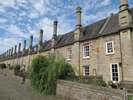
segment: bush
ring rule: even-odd
[[[49,57],[38,55],[40,56],[38,56],[32,60],[32,63],[29,69],[28,73],[29,73],[32,86],[40,92],[46,95],[54,95],[56,94],[56,90],[57,80],[59,78],[64,79],[70,76],[74,76],[75,75],[73,70],[72,69],[71,65],[66,62],[64,58],[58,56],[52,55],[47,56]]]
[[[3,69],[6,69],[6,64],[2,63],[1,65],[0,63],[0,67],[3,71]]]
[[[116,89],[117,88],[121,85],[120,84],[116,82],[115,84],[113,81],[108,81],[108,85],[111,86],[111,87]]]
[[[17,65],[13,65],[14,70],[14,74],[17,75],[19,75],[20,71],[20,65],[16,64]]]
[[[96,76],[98,77],[94,76],[82,77],[82,78],[77,76],[77,77],[72,78],[72,77],[67,80],[78,82],[81,83],[88,84],[96,86],[106,87],[107,85],[105,81],[104,82],[101,76]]]
[[[13,70],[14,69],[13,65],[10,65],[9,68],[9,70]]]

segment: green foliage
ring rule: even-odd
[[[133,96],[128,96],[128,100],[133,100]]]
[[[10,64],[9,69],[9,70],[13,70],[14,69],[12,64],[11,66]]]
[[[64,79],[70,76],[74,76],[74,71],[72,69],[71,65],[66,62],[64,58],[58,56],[52,55],[47,56],[49,57],[40,55],[33,59],[33,60],[28,72],[29,73],[32,86],[38,90],[40,92],[46,95],[55,95],[56,91],[56,89],[57,79],[60,78]]]
[[[6,69],[6,64],[2,63],[1,65],[0,63],[0,67],[3,71],[3,69]]]
[[[17,75],[19,75],[20,71],[20,65],[16,64],[17,65],[13,65],[14,70],[14,74]]]
[[[96,86],[106,87],[107,85],[105,81],[104,82],[101,76],[96,76],[98,77],[94,76],[87,76],[89,77],[84,77],[80,78],[80,77],[69,78],[69,80],[77,82],[82,83],[88,84]]]

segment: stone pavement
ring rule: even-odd
[[[13,75],[8,73],[6,76],[2,73],[0,73],[0,100],[64,100],[53,96],[52,97],[50,96],[43,96],[35,91],[35,90],[32,89],[28,81],[26,81],[26,83],[22,85],[21,83],[21,79],[17,77],[13,76]]]

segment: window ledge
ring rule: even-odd
[[[66,59],[67,61],[71,61],[73,59]]]
[[[118,84],[120,82],[118,81],[113,81],[112,80],[113,84]]]
[[[107,57],[109,55],[114,55],[114,52],[110,53],[106,53]]]
[[[82,58],[84,59],[89,59],[91,57],[89,56],[85,57]]]

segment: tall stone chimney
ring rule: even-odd
[[[15,55],[17,52],[17,45],[15,45],[14,52]]]
[[[39,44],[41,44],[42,46],[43,40],[43,29],[41,29],[40,32],[39,40]]]
[[[129,9],[128,4],[128,0],[120,0],[120,6],[119,17],[120,35],[120,39],[121,55],[121,63],[120,67],[122,71],[122,75],[120,76],[123,76],[119,79],[122,79],[119,81],[133,81],[133,59],[132,61],[133,57],[133,42],[132,42],[133,40],[132,35],[133,37],[131,22],[132,24],[132,19]]]
[[[53,23],[54,28],[53,31],[53,36],[57,36],[57,29],[58,21],[56,19]]]
[[[31,35],[30,38],[29,51],[30,54],[32,52],[33,40],[33,35]]]
[[[23,53],[25,51],[26,47],[26,40],[24,40],[23,45]]]
[[[7,50],[6,53],[6,57],[10,56],[9,55],[9,50]]]
[[[130,20],[132,20],[131,15],[129,11],[128,0],[120,0],[119,14],[119,23],[120,29],[121,29],[129,27],[132,21]]]
[[[40,32],[39,41],[38,50],[39,52],[42,48],[43,40],[43,29],[41,29]]]
[[[13,48],[12,46],[11,52],[11,56],[13,56]]]
[[[19,43],[18,49],[18,53],[20,53],[21,49],[21,43]]]
[[[9,49],[9,51],[8,56],[11,57],[11,49]]]
[[[54,53],[54,49],[57,39],[57,33],[58,21],[56,19],[53,23],[53,30],[52,43],[52,53]]]
[[[76,9],[76,13],[77,25],[76,24],[77,29],[80,28],[81,28],[81,7],[78,6]]]
[[[79,39],[81,32],[81,7],[78,6],[76,9],[76,24],[75,37],[75,41],[79,41]]]
[[[76,75],[79,75],[80,77],[82,70],[81,72],[80,61],[80,57],[81,59],[80,54],[80,45],[79,41],[81,32],[81,7],[78,6],[76,9],[76,28],[74,33],[74,37],[75,43],[74,42],[73,52],[74,50],[73,55],[74,57],[73,62],[76,62],[74,64]]]

